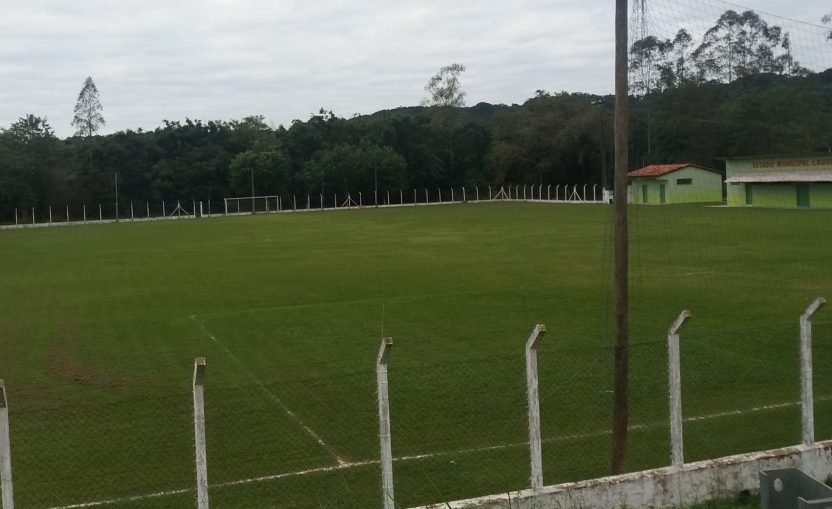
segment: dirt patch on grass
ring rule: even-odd
[[[70,338],[68,333],[50,344],[46,354],[46,364],[49,375],[61,382],[87,386],[114,388],[121,387],[129,384],[123,378],[106,375],[97,372],[88,365],[77,358],[74,340]]]

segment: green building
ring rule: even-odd
[[[772,157],[753,157],[726,159],[726,170],[727,202],[729,206],[749,206],[798,208],[832,208],[832,153],[820,156]]]
[[[666,164],[648,166],[629,172],[631,204],[676,204],[681,203],[716,202],[721,203],[723,199],[722,175],[719,171],[692,164]]]

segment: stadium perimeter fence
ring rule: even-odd
[[[541,185],[519,185],[442,188],[416,188],[337,194],[272,195],[225,198],[221,203],[199,200],[157,201],[127,201],[118,206],[111,204],[50,206],[42,210],[33,208],[15,209],[12,216],[0,218],[0,229],[63,226],[69,225],[187,219],[223,216],[353,209],[484,202],[489,201],[519,201],[565,203],[609,203],[608,191],[604,192],[598,184],[568,185]]]
[[[612,349],[573,342],[567,327],[538,326],[511,339],[516,355],[445,355],[433,360],[407,354],[408,347],[384,338],[375,359],[369,357],[364,366],[333,375],[320,375],[312,369],[290,374],[224,376],[226,371],[238,371],[233,355],[207,363],[200,359],[176,387],[148,383],[141,393],[57,397],[50,401],[30,399],[26,387],[4,387],[0,410],[0,448],[4,509],[27,509],[99,507],[408,507],[605,475],[608,469],[612,399]],[[832,438],[832,380],[828,368],[811,372],[811,365],[828,366],[832,360],[832,332],[826,319],[813,333],[811,321],[824,305],[821,298],[809,304],[801,315],[779,327],[755,328],[753,320],[740,318],[716,332],[694,326],[703,316],[666,317],[667,337],[649,338],[637,333],[631,346],[630,471]]]

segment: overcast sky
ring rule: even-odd
[[[399,106],[416,105],[425,95],[423,85],[441,66],[456,62],[468,66],[463,81],[468,103],[521,103],[538,89],[607,93],[612,90],[613,0],[202,0],[54,0],[0,0],[0,126],[4,127],[28,112],[46,117],[60,137],[70,136],[73,106],[86,76],[92,76],[99,90],[107,124],[103,133],[135,128],[154,129],[165,119],[231,119],[259,113],[276,125],[306,118],[322,107],[346,117]],[[815,23],[832,8],[831,0],[756,0],[743,5]],[[722,7],[713,0],[660,0],[663,5],[678,1],[677,16],[684,18],[703,5],[716,12]]]

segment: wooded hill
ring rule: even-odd
[[[309,119],[272,129],[258,115],[237,121],[167,121],[154,131],[125,131],[104,136],[56,138],[47,122],[31,114],[0,132],[0,215],[8,216],[13,208],[114,202],[114,173],[118,171],[120,201],[209,199],[219,204],[224,196],[249,196],[253,172],[256,194],[342,193],[347,186],[352,192],[372,190],[377,176],[379,189],[463,186],[512,183],[575,184],[600,182],[603,168],[612,168],[612,98],[578,93],[539,93],[519,106],[479,104],[468,108],[409,107],[348,119],[323,111]],[[631,168],[649,163],[688,162],[721,168],[720,157],[746,155],[828,152],[832,146],[832,69],[822,73],[796,77],[757,74],[724,83],[687,84],[632,98]]]

